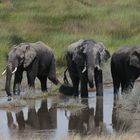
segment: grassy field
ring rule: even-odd
[[[44,42],[49,45],[53,49],[56,56],[58,66],[64,66],[65,62],[63,58],[68,45],[73,42],[81,38],[88,39],[93,39],[104,43],[106,47],[108,47],[111,52],[117,48],[121,46],[126,44],[130,45],[135,44],[139,44],[140,34],[140,11],[139,13],[140,5],[140,0],[116,0],[118,1],[110,0],[48,0],[0,0],[0,71],[2,71],[4,67],[6,59],[7,53],[14,43],[18,43],[24,41],[34,42],[39,40]]]

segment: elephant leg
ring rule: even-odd
[[[125,88],[125,83],[126,83],[123,79],[121,82],[121,92],[122,94]]]
[[[114,99],[118,99],[119,97],[119,93],[120,81],[117,77],[116,79],[113,79],[113,83],[114,91]]]
[[[88,89],[87,85],[88,81],[86,73],[85,75],[84,73],[81,77],[81,97],[83,98],[87,98],[88,96]]]
[[[95,71],[95,79],[96,91],[96,95],[99,96],[103,96],[103,81],[102,70],[99,70],[95,69],[94,73]]]
[[[34,90],[35,88],[35,81],[36,75],[31,72],[27,72],[27,77],[29,88]]]
[[[119,89],[121,82],[118,76],[117,77],[117,73],[113,71],[115,70],[111,69],[112,76],[113,82],[114,96],[114,98],[118,99],[116,98],[118,98],[119,90]]]
[[[71,77],[73,85],[74,91],[74,96],[79,96],[79,78],[77,77]]]
[[[28,67],[26,71],[27,71],[27,77],[28,85],[31,90],[35,90],[35,79],[37,75],[38,69],[38,59],[35,59],[32,63],[32,65]]]
[[[79,77],[76,75],[74,74],[77,74],[70,69],[67,70],[69,70],[69,74],[72,81],[74,93],[72,94],[75,96],[79,96]]]
[[[122,92],[126,94],[131,92],[134,86],[134,81],[131,81],[131,80],[127,82],[126,83]]]
[[[47,90],[47,76],[37,76],[40,81],[41,85],[41,88],[42,92],[46,92]]]
[[[70,77],[72,81],[74,91],[73,95],[75,96],[79,96],[79,76],[76,65],[72,60],[72,58],[67,56],[66,59],[67,57],[67,64]]]
[[[16,94],[19,95],[20,93],[20,87],[23,76],[23,71],[19,71],[17,70],[15,74],[15,76],[13,88],[13,94],[16,95]]]

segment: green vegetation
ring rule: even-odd
[[[92,39],[103,42],[111,51],[114,51],[116,48],[126,44],[130,45],[139,43],[140,35],[140,11],[139,13],[140,5],[140,0],[116,0],[118,1],[110,0],[48,0],[1,0],[0,3],[0,61],[0,67],[3,68],[6,60],[7,53],[14,43],[15,44],[24,41],[34,42],[39,40],[43,41],[51,47],[52,47],[56,56],[58,65],[62,67],[65,63],[64,59],[64,55],[68,45],[73,42],[81,38],[88,39]]]

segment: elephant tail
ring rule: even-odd
[[[68,70],[68,68],[66,68],[66,70],[64,72],[64,76],[63,80],[65,84],[69,85],[70,83],[69,82],[66,74]]]
[[[64,78],[63,79],[64,83],[60,86],[59,91],[59,92],[64,94],[65,95],[72,96],[74,92],[74,88],[73,87],[69,82],[67,76],[67,72],[68,68],[66,68],[66,70],[64,72]]]

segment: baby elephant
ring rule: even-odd
[[[112,55],[111,62],[111,70],[113,81],[114,91],[114,95],[118,95],[120,84],[121,86],[121,91],[126,93],[130,92],[133,88],[135,80],[139,77],[140,73],[140,46],[128,47],[127,46],[120,49]]]

